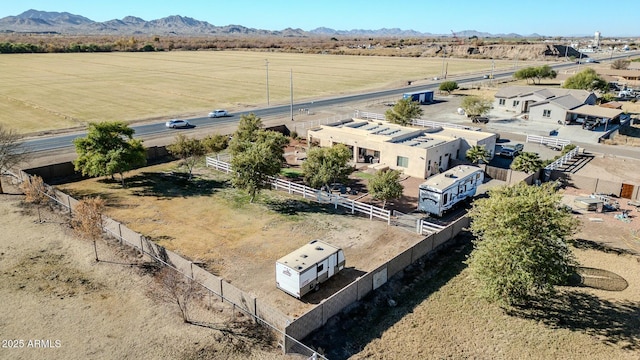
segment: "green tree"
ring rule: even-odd
[[[551,183],[547,183],[540,186],[529,186],[522,182],[512,187],[497,187],[489,190],[489,197],[476,200],[468,215],[472,218],[471,231],[475,235],[474,248],[467,261],[473,278],[478,282],[480,292],[488,299],[506,306],[525,302],[533,296],[545,299],[553,293],[555,285],[565,284],[569,276],[574,273],[576,262],[567,244],[567,238],[577,229],[578,221],[561,205],[561,195],[555,192]]]
[[[239,122],[238,127],[229,143],[229,147],[231,152],[234,156],[242,151],[252,142],[256,140],[258,131],[263,128],[263,124],[261,118],[256,116],[254,113],[247,115],[242,115]]]
[[[526,80],[527,84],[528,84],[530,79],[534,80],[536,76],[536,72],[534,67],[525,67],[527,68],[522,68],[516,71],[513,75],[514,78],[518,80]]]
[[[348,147],[343,144],[337,144],[330,148],[321,148],[319,147],[311,148],[307,154],[307,158],[302,165],[302,171],[305,183],[311,187],[316,189],[324,186],[328,186],[332,183],[339,183],[346,182],[348,177],[353,171],[353,167],[347,164],[352,159],[352,155]]]
[[[608,90],[608,84],[605,80],[598,76],[595,70],[591,68],[587,68],[576,74],[566,79],[563,85],[563,88],[574,89],[582,89],[590,91],[600,90],[600,91],[604,92]]]
[[[216,134],[210,135],[204,138],[202,142],[205,147],[207,152],[211,152],[217,154],[226,149],[229,145],[229,137],[225,135],[220,134]]]
[[[23,145],[20,134],[12,130],[4,128],[2,124],[0,124],[0,194],[4,193],[2,185],[2,175],[4,172],[9,170],[16,165],[27,159],[28,155],[27,150]]]
[[[374,199],[382,200],[383,202],[382,208],[384,209],[388,200],[400,198],[403,194],[404,187],[400,182],[400,172],[396,170],[387,170],[385,171],[379,171],[368,181],[367,188],[369,192]]]
[[[256,196],[262,188],[268,187],[270,178],[279,174],[285,161],[284,156],[284,147],[289,143],[288,138],[278,132],[262,130],[258,130],[252,133],[255,141],[247,141],[241,145],[242,151],[235,153],[231,161],[231,165],[233,170],[232,177],[232,183],[234,187],[247,191],[250,196],[250,202],[253,202]]]
[[[412,120],[422,117],[423,110],[420,105],[417,101],[413,101],[409,98],[399,100],[390,110],[389,108],[385,113],[385,119],[392,123],[401,125],[405,126],[410,125]]]
[[[523,152],[519,155],[515,157],[510,166],[512,170],[518,171],[522,171],[528,174],[533,173],[543,168],[543,162],[537,153],[529,152]]]
[[[540,84],[541,80],[544,79],[553,79],[557,77],[557,72],[554,70],[548,65],[544,65],[539,67],[535,68],[535,78],[538,79],[538,83]]]
[[[553,79],[557,76],[557,72],[547,65],[545,65],[538,67],[528,67],[517,70],[514,74],[513,77],[519,80],[526,80],[528,84],[530,79],[531,79],[535,85],[536,78],[538,81],[539,84],[542,79],[549,78]]]
[[[463,99],[461,103],[461,107],[469,117],[477,116],[481,116],[489,112],[491,106],[491,102],[484,98],[477,96],[468,96]]]
[[[467,150],[465,154],[467,160],[474,164],[483,163],[488,163],[489,161],[488,159],[490,154],[485,145],[474,145]]]
[[[174,143],[167,146],[168,152],[175,157],[183,160],[183,165],[187,168],[189,175],[189,179],[191,179],[193,169],[197,163],[206,153],[205,145],[198,139],[186,137],[183,133],[176,136]]]
[[[439,86],[439,90],[447,92],[449,94],[453,91],[459,88],[457,82],[453,81],[443,81]]]
[[[98,123],[90,123],[87,137],[75,138],[74,143],[78,156],[74,163],[76,171],[81,171],[82,175],[95,177],[100,176],[107,176],[120,175],[122,185],[124,188],[124,173],[132,169],[146,164],[146,151],[141,140],[132,138],[135,130],[129,127],[123,122],[102,122]]]

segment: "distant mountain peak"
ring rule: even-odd
[[[231,35],[236,34],[278,36],[357,36],[380,37],[423,37],[427,36],[452,37],[452,33],[440,35],[396,28],[383,28],[376,30],[359,29],[345,30],[336,30],[326,27],[320,27],[307,32],[301,29],[288,28],[278,31],[261,30],[238,25],[215,26],[207,22],[180,15],[172,15],[159,19],[147,21],[141,18],[133,16],[127,16],[120,20],[116,19],[103,22],[96,22],[83,16],[71,14],[67,12],[52,12],[30,9],[16,16],[8,16],[0,19],[0,32],[53,32],[65,34],[104,35],[124,35],[139,34],[160,35],[164,34],[179,35]],[[470,30],[456,32],[457,37],[466,38],[474,36],[483,37],[496,37],[496,35]],[[509,34],[509,37],[521,37],[516,34]]]

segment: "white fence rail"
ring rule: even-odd
[[[410,125],[425,127],[433,128],[444,127],[467,130],[477,131],[481,130],[480,128],[462,125],[432,121],[420,119],[413,119]],[[365,112],[356,110],[353,117],[368,120],[380,120],[385,121],[386,119],[384,114]]]
[[[563,156],[558,159],[545,167],[545,170],[556,170],[563,166],[570,161],[573,157],[577,156],[577,155],[579,151],[579,147],[576,147]]]
[[[435,128],[441,127],[445,127],[465,130],[480,131],[480,128],[462,125],[447,123],[438,122],[425,120],[421,119],[412,119],[412,125],[417,126]]]
[[[547,137],[535,135],[527,135],[526,142],[529,143],[536,143],[544,145],[550,145],[559,147],[563,148],[568,145],[572,143],[570,140],[555,138],[551,137]]]
[[[424,235],[428,235],[439,232],[445,228],[446,226],[441,225],[433,223],[430,222],[425,219],[421,219],[419,222],[418,227],[418,231],[419,233]]]
[[[391,221],[391,211],[387,210],[368,204],[349,199],[338,194],[334,194],[311,188],[307,186],[290,182],[282,179],[272,178],[271,185],[277,190],[281,190],[286,191],[291,194],[298,194],[306,198],[325,204],[333,204],[336,209],[339,205],[353,213],[357,212],[368,215],[370,219],[377,218],[387,221],[389,225]],[[231,165],[216,158],[206,157],[206,167],[212,167],[216,169],[227,173],[231,172]]]
[[[375,113],[369,112],[365,112],[357,110],[356,110],[354,114],[355,119],[356,118],[368,120],[380,120],[385,121],[386,119],[384,114]]]

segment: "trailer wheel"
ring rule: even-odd
[[[316,284],[314,288],[313,287],[314,292],[320,291],[319,290],[319,284]]]

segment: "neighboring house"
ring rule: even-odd
[[[606,68],[602,69],[598,69],[597,73],[609,79],[614,79],[619,83],[623,83],[629,85],[635,86],[640,85],[640,69],[609,69]]]
[[[556,123],[571,120],[572,116],[570,111],[584,105],[595,105],[597,97],[593,92],[582,90],[555,88],[544,88],[529,86],[509,86],[501,89],[496,93],[494,103],[494,109],[513,112],[517,114],[529,113],[529,120],[545,121]]]
[[[494,109],[513,112],[517,114],[528,113],[530,106],[537,102],[549,101],[551,99],[569,95],[580,101],[581,104],[586,104],[595,105],[597,97],[594,93],[584,90],[580,90],[556,88],[543,88],[532,86],[510,86],[502,88],[495,94]]]
[[[554,97],[530,105],[529,110],[529,120],[548,121],[555,123],[563,123],[570,120],[570,111],[585,104],[580,100],[571,95],[563,95],[565,96]]]
[[[490,158],[493,158],[496,141],[496,134],[485,132],[442,127],[421,129],[401,126],[378,120],[372,121],[357,119],[352,119],[324,125],[307,132],[308,143],[318,142],[320,146],[327,147],[340,143],[345,145],[351,149],[354,163],[379,163],[376,168],[388,168],[402,171],[406,175],[421,178],[427,178],[432,175],[448,169],[452,159],[466,160],[466,150],[475,145],[484,145],[490,152]]]

